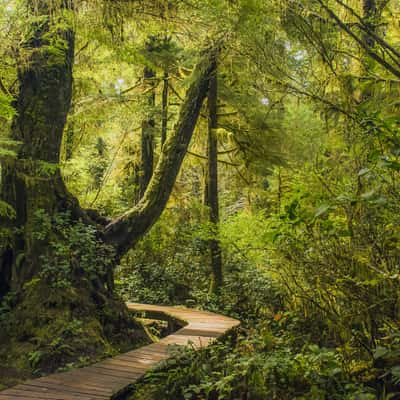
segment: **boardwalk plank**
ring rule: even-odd
[[[8,393],[16,398],[24,397],[31,399],[35,399],[39,398],[49,400],[49,399],[54,400],[98,400],[90,395],[76,394],[71,394],[67,392],[63,392],[62,390],[59,390],[58,393],[38,393],[31,391],[19,389],[8,389]]]
[[[97,399],[109,399],[110,391],[99,392],[95,387],[88,388],[88,387],[77,386],[73,386],[69,383],[68,385],[64,383],[56,383],[48,382],[37,384],[34,383],[36,381],[31,381],[32,383],[23,384],[18,386],[19,388],[29,390],[33,392],[44,393],[52,393],[55,389],[58,390],[62,389],[63,391],[73,393],[71,394],[89,395]]]
[[[57,386],[55,387],[63,386],[70,387],[74,389],[90,390],[91,393],[98,393],[99,395],[103,395],[108,396],[112,391],[108,388],[103,388],[85,381],[84,382],[74,379],[68,378],[70,379],[58,379],[56,375],[51,375],[41,380],[32,380],[26,383],[27,384],[42,387],[46,387]]]

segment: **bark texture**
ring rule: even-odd
[[[27,39],[21,51],[26,58],[20,61],[20,68],[18,72],[19,84],[19,95],[14,105],[17,113],[12,125],[11,138],[21,143],[16,158],[2,160],[2,176],[1,199],[13,207],[16,213],[16,219],[10,223],[17,232],[10,241],[0,260],[0,275],[4,281],[0,285],[16,288],[36,274],[40,263],[39,258],[43,253],[44,243],[34,238],[33,231],[35,222],[35,213],[40,209],[52,214],[70,207],[77,210],[77,203],[67,191],[61,177],[58,165],[63,132],[70,105],[72,90],[72,68],[74,56],[74,35],[72,29],[55,27],[55,23],[64,22],[68,27],[68,17],[63,14],[71,9],[71,3],[61,5],[64,13],[50,18],[49,2],[39,2],[35,11],[46,22],[33,23],[33,35]],[[59,41],[52,41],[56,36]]]

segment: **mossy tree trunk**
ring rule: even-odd
[[[33,33],[25,41],[21,49],[22,56],[18,73],[19,83],[19,95],[14,104],[17,113],[12,125],[11,138],[20,143],[17,157],[2,161],[2,176],[1,199],[14,208],[16,215],[10,227],[15,233],[7,244],[6,254],[1,260],[2,271],[9,270],[7,287],[17,288],[37,274],[40,263],[40,258],[46,250],[46,244],[36,239],[33,233],[35,221],[35,213],[40,209],[51,215],[74,204],[73,210],[77,203],[67,191],[61,177],[58,165],[63,131],[70,105],[72,90],[72,68],[74,56],[74,31],[69,28],[72,10],[71,2],[62,2],[57,16],[50,17],[49,1],[38,1],[35,10],[30,10],[30,16],[37,14],[31,25]]]

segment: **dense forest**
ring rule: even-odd
[[[165,333],[163,321],[131,315],[125,302],[175,306],[204,310],[238,319],[242,324],[205,348],[171,346],[170,358],[139,380],[125,397],[134,400],[400,400],[400,2],[394,0],[0,0],[0,392],[27,380],[59,372],[74,370],[159,340]]]

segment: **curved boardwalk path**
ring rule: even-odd
[[[238,320],[208,312],[182,308],[149,305],[133,303],[128,303],[128,308],[133,311],[142,311],[151,316],[163,319],[178,320],[187,325],[157,342],[86,367],[67,372],[53,374],[45,377],[32,380],[0,392],[0,400],[107,400],[112,399],[126,390],[149,370],[156,366],[159,362],[168,359],[168,345],[172,344],[179,345],[185,345],[192,343],[196,348],[205,347],[211,342],[239,324]]]

